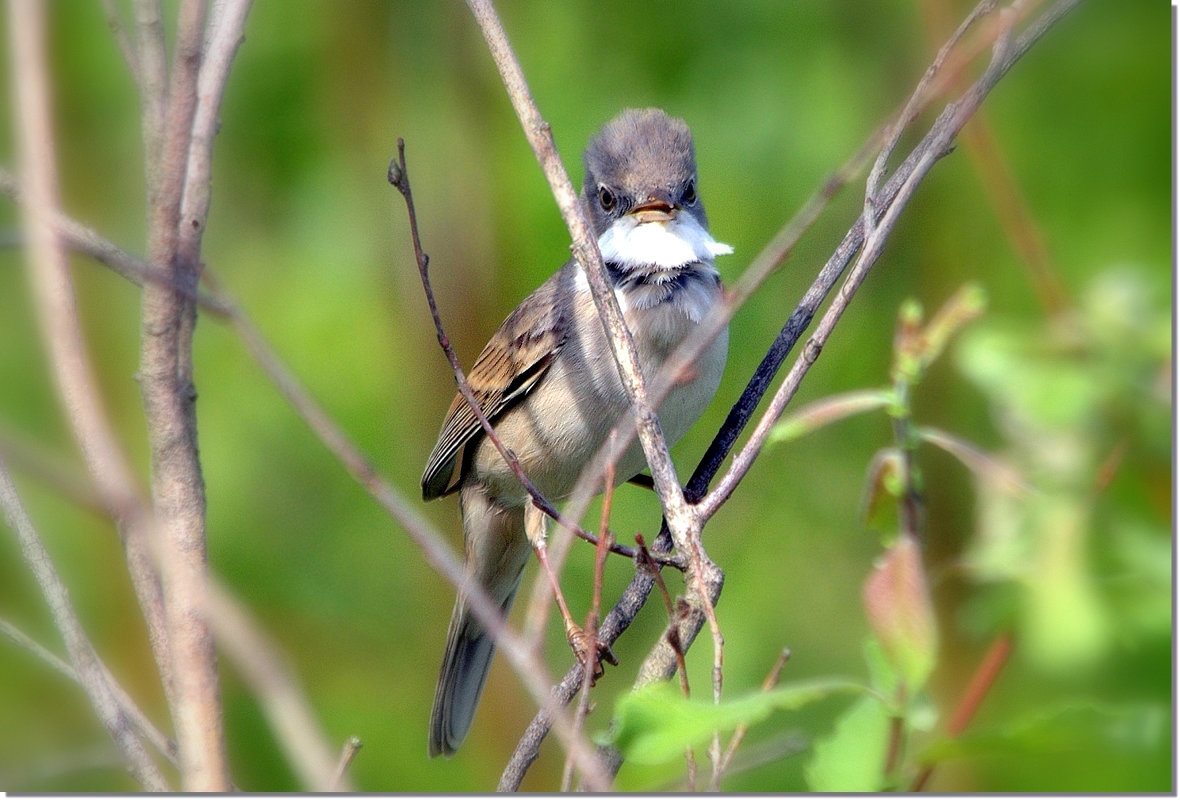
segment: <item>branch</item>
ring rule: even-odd
[[[141,786],[152,791],[171,791],[137,735],[92,647],[70,602],[68,592],[53,566],[52,561],[21,502],[5,465],[0,460],[0,506],[10,527],[18,537],[23,555],[39,586],[52,614],[55,624],[62,636],[73,667],[74,674],[90,700],[101,723],[116,744],[128,769]],[[11,5],[14,18],[30,24],[30,11],[15,7],[24,2],[34,6],[38,0],[15,0]],[[27,36],[28,27],[21,27]]]
[[[865,242],[863,214],[853,225],[779,333],[685,487],[689,500],[705,498],[700,505],[701,516],[707,519],[722,505],[752,464],[764,440],[828,336],[884,244],[884,234],[878,229],[870,258],[863,255],[857,262],[859,276],[848,281],[833,305],[839,307],[818,340],[812,339],[793,376],[789,374],[741,455],[742,467],[732,467],[726,483],[706,498],[707,487],[758,406],[769,385],[828,293]],[[949,105],[920,143],[897,168],[893,176],[877,194],[877,206],[893,208],[888,224],[890,230],[905,203],[894,204],[894,199],[905,186],[908,197],[934,161],[946,154],[955,135],[1006,71],[1080,0],[1059,0],[1024,30],[1011,47],[998,47],[988,69],[957,102]],[[547,724],[544,714],[538,714],[525,732],[501,778],[500,790],[517,788],[524,773],[535,758]],[[652,589],[651,577],[639,572],[607,619],[612,628],[600,631],[600,637],[610,644],[630,623]],[[641,675],[668,677],[675,668],[675,656],[672,652],[653,653],[641,668]],[[576,665],[552,691],[566,703],[578,689],[580,669]],[[819,192],[819,201],[833,192],[849,169],[862,161],[864,149]],[[793,242],[785,233],[794,227],[790,222],[763,253],[779,250],[785,258]],[[672,542],[664,530],[652,544],[652,551],[668,550]],[[698,618],[695,630],[688,630],[682,646],[688,648],[701,624]],[[768,273],[777,263],[765,267],[762,254],[756,261]],[[936,152],[936,156],[919,171],[919,164]],[[933,84],[926,79],[921,88],[928,91]],[[879,130],[870,141],[875,142],[883,135]]]
[[[208,61],[204,60],[206,5],[203,0],[189,0],[181,6],[173,61],[159,135],[156,126],[162,88],[155,81],[159,67],[141,83],[149,202],[148,262],[185,291],[178,292],[150,281],[144,287],[140,384],[151,452],[153,497],[163,532],[158,555],[165,587],[167,619],[170,631],[171,679],[169,696],[180,750],[183,788],[188,791],[228,790],[230,785],[222,724],[215,648],[207,617],[207,568],[204,483],[198,454],[191,339],[196,320],[195,294],[200,274],[200,244],[208,210],[212,139],[229,65],[240,39],[248,2],[217,5],[218,16],[210,24]],[[162,46],[150,24],[157,10],[141,2],[141,56]]]
[[[50,224],[55,234],[72,250],[89,256],[140,288],[149,282],[178,293],[187,301],[195,302],[205,311],[221,318],[228,316],[229,309],[212,296],[194,291],[174,280],[172,276],[154,268],[149,263],[125,250],[104,237],[93,228],[81,223],[55,208],[50,215]],[[27,204],[27,200],[16,177],[5,169],[0,168],[0,192],[18,203]]]
[[[10,0],[10,33],[15,64],[14,73],[18,152],[27,195],[23,214],[34,303],[60,397],[73,434],[105,506],[121,533],[130,573],[145,618],[157,664],[166,665],[167,639],[160,588],[148,547],[154,522],[106,415],[80,327],[65,250],[50,224],[59,207],[56,170],[48,95],[43,8],[33,0]],[[141,777],[155,785],[157,777],[147,773]]]
[[[529,90],[523,73],[490,0],[468,0],[468,4],[479,25],[526,136],[540,164],[573,240],[572,253],[585,272],[598,313],[603,322],[622,383],[635,414],[638,433],[668,524],[681,550],[688,553],[695,549],[690,542],[693,531],[699,530],[694,513],[686,502],[649,396],[632,339],[613,291],[593,232],[582,210],[576,193],[557,152],[548,123],[542,118]]]
[[[91,653],[97,666],[101,671],[120,712],[139,736],[147,741],[173,765],[177,764],[176,744],[162,733],[150,720],[121,686],[117,683],[107,667],[89,645]],[[18,646],[24,648],[55,671],[81,687],[84,691],[88,691],[88,683],[71,664],[67,663],[6,620],[0,618],[0,633]]]
[[[415,259],[438,341],[453,370],[458,389],[488,438],[530,496],[534,504],[553,520],[585,540],[597,545],[599,540],[558,511],[527,476],[514,453],[504,446],[473,392],[442,323],[429,276],[429,258],[422,248],[404,150],[404,141],[398,138],[398,155],[390,163],[387,176],[389,181],[401,194],[406,204]],[[612,542],[611,550],[632,559],[635,551]]]
[[[956,101],[947,106],[883,191],[866,204],[871,208],[885,208],[884,214],[871,227],[871,232],[864,240],[860,255],[845,282],[802,353],[784,380],[744,448],[735,457],[729,470],[715,489],[701,501],[701,514],[708,519],[726,501],[755,460],[771,428],[795,393],[802,379],[817,358],[833,329],[881,252],[888,236],[909,199],[934,163],[950,152],[954,138],[979,107],[990,91],[1024,53],[1062,16],[1080,0],[1059,0],[1024,32],[1014,44],[1010,40],[1011,26],[1016,18],[1006,10],[1002,12],[1006,25],[999,31],[990,64],[981,77]],[[857,224],[864,225],[864,214]]]
[[[336,773],[338,758],[321,729],[292,669],[276,645],[251,616],[218,581],[209,582],[208,604],[209,618],[219,645],[229,660],[234,663],[246,684],[251,687],[289,763],[307,791],[324,792],[331,791],[348,792],[355,791],[346,775]]]

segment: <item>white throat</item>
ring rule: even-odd
[[[696,262],[711,262],[715,256],[733,253],[732,247],[716,241],[697,221],[691,214],[680,212],[670,221],[641,223],[629,214],[616,220],[597,240],[604,261],[616,264],[624,269],[646,267],[656,267],[672,269]]]

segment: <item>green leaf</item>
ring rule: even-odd
[[[831,735],[817,741],[813,757],[804,771],[810,790],[818,792],[874,792],[885,788],[884,769],[890,729],[890,712],[875,695],[861,698],[841,715]]]
[[[667,683],[650,684],[623,697],[618,701],[612,728],[595,738],[599,744],[613,745],[622,751],[627,760],[640,764],[661,764],[682,757],[686,749],[706,741],[714,731],[727,732],[742,724],[753,724],[764,719],[776,710],[792,710],[840,692],[868,692],[864,685],[843,678],[800,682],[718,704],[684,697],[677,686]]]

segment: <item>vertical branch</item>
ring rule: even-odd
[[[43,7],[38,0],[9,0],[11,49],[13,53],[18,147],[21,169],[27,188],[27,201],[23,207],[23,221],[29,244],[30,281],[40,324],[50,354],[56,380],[70,424],[105,504],[126,535],[130,552],[146,555],[143,545],[150,518],[136,490],[133,476],[106,418],[95,378],[87,357],[77,313],[66,252],[51,223],[59,203],[50,111]],[[79,676],[88,680],[88,692],[101,720],[115,740],[137,779],[147,788],[166,788],[164,781],[130,729],[68,603],[68,598],[18,501],[5,469],[3,475],[6,514],[22,539],[22,547],[46,595]],[[156,586],[151,571],[136,572],[142,603]],[[152,625],[152,611],[160,608],[151,599],[144,608]]]
[[[199,243],[208,201],[207,187],[185,191],[192,171],[193,182],[207,183],[208,137],[197,143],[196,163],[191,165],[206,12],[204,0],[189,0],[182,5],[160,137],[156,139],[150,127],[154,98],[144,96],[149,206],[148,260],[168,279],[170,286],[150,282],[144,285],[141,357],[139,375],[151,453],[153,498],[161,528],[157,552],[164,584],[171,659],[171,703],[180,757],[184,791],[223,791],[230,788],[223,733],[215,648],[207,617],[207,567],[204,484],[198,455],[190,340],[195,319],[194,297],[199,276]]]
[[[145,165],[149,194],[149,208],[155,203],[151,192],[157,181],[159,157],[163,134],[165,106],[167,99],[167,67],[161,4],[160,0],[134,0],[133,8],[136,30],[136,53],[138,70],[132,73],[139,92],[142,136],[145,155]]]
[[[170,684],[167,629],[159,577],[150,550],[155,522],[130,464],[109,421],[84,342],[65,250],[53,221],[60,215],[45,63],[43,18],[36,12],[29,21],[22,18],[27,9],[14,4],[10,29],[18,68],[14,70],[16,110],[22,177],[26,187],[24,202],[24,223],[30,245],[31,284],[40,327],[48,350],[54,378],[70,427],[104,505],[119,530],[136,596],[145,619],[153,654],[166,687]]]

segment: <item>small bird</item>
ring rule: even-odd
[[[589,144],[584,155],[585,177],[580,200],[591,223],[646,380],[652,381],[666,359],[723,296],[714,258],[733,249],[712,239],[700,195],[692,136],[686,123],[654,108],[626,110],[605,125]],[[514,453],[529,480],[551,501],[569,496],[579,476],[616,426],[635,422],[582,266],[572,259],[511,312],[482,351],[467,377],[471,390],[503,445]],[[532,546],[544,538],[544,520],[463,397],[454,397],[421,480],[424,500],[459,492],[468,580],[477,581],[505,615],[510,609]],[[429,754],[453,755],[469,730],[492,661],[493,643],[460,592],[452,614],[430,721]],[[689,371],[679,377],[656,412],[669,447],[701,416],[717,389],[726,362],[728,333],[725,329],[708,344]],[[636,440],[618,461],[615,473],[620,483],[637,475],[647,464]]]

